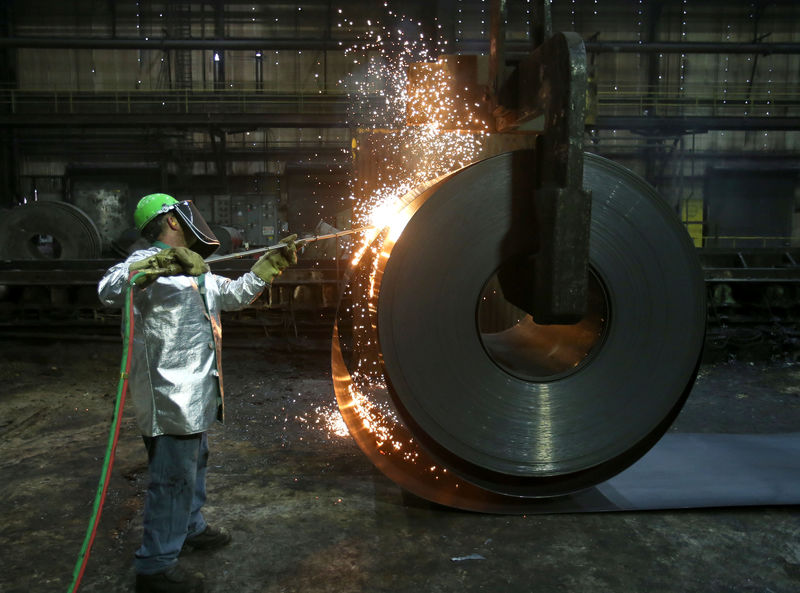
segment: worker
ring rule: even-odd
[[[132,275],[139,273],[133,289],[133,342],[129,389],[148,457],[149,479],[144,508],[142,544],[135,553],[136,593],[203,592],[203,575],[190,573],[178,566],[178,555],[184,547],[209,551],[227,545],[232,538],[224,528],[208,525],[201,511],[206,497],[206,475],[208,452],[207,431],[215,421],[223,421],[223,397],[220,310],[238,310],[254,302],[278,274],[297,261],[294,235],[283,240],[284,248],[267,252],[243,276],[233,280],[210,273],[205,260],[220,244],[191,201],[179,201],[164,193],[147,195],[139,201],[134,214],[135,226],[153,247],[133,252],[125,261],[110,268],[99,282],[98,294],[105,306],[126,307],[125,294]]]

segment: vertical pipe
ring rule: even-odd
[[[13,207],[15,200],[15,196],[14,179],[16,178],[15,171],[15,165],[11,148],[13,144],[14,130],[4,130],[0,136],[0,184],[0,207],[5,208],[9,208]]]
[[[212,59],[213,61],[213,86],[215,90],[220,90],[224,89],[224,66],[222,52],[220,51],[214,51]]]
[[[111,37],[116,39],[116,22],[117,18],[116,7],[116,2],[113,0],[107,0],[109,11],[110,21]]]
[[[9,89],[14,89],[18,86],[16,66],[17,61],[16,56],[17,52],[16,48],[10,47],[4,47],[0,52],[0,82]],[[14,2],[3,2],[0,17],[0,30],[5,37],[12,37],[16,35],[15,27],[14,8]]]
[[[328,87],[328,46],[331,39],[331,31],[333,20],[333,9],[332,0],[328,0],[328,16],[325,30],[324,39],[325,40],[323,52],[323,92],[327,95]]]
[[[505,64],[505,54],[504,50],[505,42],[505,24],[507,13],[506,0],[491,0],[490,11],[490,43],[489,66],[489,75],[490,95],[495,103],[503,83]]]
[[[214,90],[221,90],[225,88],[225,59],[224,50],[220,49],[214,51],[213,59],[214,61]],[[214,10],[215,38],[220,40],[225,37],[224,20],[224,2],[221,0],[216,0],[214,4]]]
[[[207,64],[205,54],[205,49],[201,49],[201,56],[202,86],[203,90],[207,90]],[[200,2],[200,23],[201,33],[200,31],[201,38],[205,38],[205,3]]]
[[[754,5],[753,22],[753,39],[752,43],[760,43],[762,39],[770,35],[772,33],[767,33],[766,35],[759,37],[758,31],[760,18],[763,16],[764,7],[760,2],[756,5]],[[751,71],[748,83],[748,87],[746,99],[746,105],[749,105],[752,93],[752,89],[757,71],[757,67],[760,54],[756,52],[753,57]]]
[[[263,90],[263,58],[261,50],[257,50],[255,56],[255,81],[257,90]]]
[[[642,115],[656,116],[656,99],[659,89],[659,76],[658,65],[659,55],[656,51],[648,55],[647,84],[646,98]],[[658,150],[658,140],[648,139],[643,150],[644,170],[644,176],[648,182],[657,187],[658,180],[657,178],[656,161]],[[648,12],[647,33],[646,43],[655,41],[658,34],[658,27],[662,14],[663,0],[655,0],[650,4],[651,8]]]

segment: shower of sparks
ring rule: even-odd
[[[354,410],[361,420],[363,429],[374,436],[377,444],[380,448],[385,443],[392,440],[392,429],[391,424],[394,420],[389,410],[383,409],[368,397],[354,383],[350,385],[350,393]],[[390,425],[385,422],[387,418],[391,419]]]
[[[317,406],[310,410],[300,410],[290,414],[286,408],[282,410],[284,414],[284,431],[288,431],[290,419],[297,425],[307,430],[319,433],[327,440],[340,439],[349,435],[349,431],[338,407],[333,401]],[[300,436],[298,440],[303,441],[304,437]],[[298,400],[292,400],[292,405]]]
[[[353,355],[350,366],[350,380],[341,410],[353,435],[362,442],[365,436],[376,453],[414,464],[436,479],[447,476],[446,468],[428,463],[428,456],[419,450],[411,434],[398,417],[389,396],[378,347],[376,324],[379,277],[393,246],[412,214],[409,204],[438,178],[478,160],[488,135],[488,126],[479,115],[481,104],[475,100],[476,91],[456,76],[459,60],[456,56],[433,57],[447,53],[446,43],[426,38],[421,24],[396,13],[384,2],[392,28],[370,21],[358,45],[347,50],[356,69],[344,83],[351,101],[349,116],[351,128],[358,130],[352,145],[356,176],[352,183],[353,226],[373,226],[351,256],[352,277],[349,290],[352,304],[345,312],[352,323]],[[458,489],[458,481],[449,476],[449,481]],[[343,17],[343,25],[354,22]]]
[[[345,437],[349,435],[349,431],[342,417],[338,407],[329,405],[327,406],[317,406],[314,410],[314,414],[312,418],[308,418],[304,415],[295,416],[295,420],[305,425],[310,429],[319,431],[325,434],[328,439]]]
[[[323,427],[329,435],[340,437],[345,437],[349,435],[349,431],[344,421],[338,408],[328,409],[322,409],[318,407],[315,411],[317,412],[317,422],[322,422]]]
[[[481,105],[470,98],[469,90],[454,75],[456,60],[455,56],[434,58],[434,54],[446,54],[446,42],[426,37],[421,23],[397,14],[386,2],[385,6],[390,27],[367,20],[368,27],[357,45],[346,50],[358,67],[344,83],[351,101],[349,117],[351,126],[359,130],[354,147],[357,177],[353,181],[354,225],[375,225],[376,230],[364,238],[364,245],[370,244],[384,227],[391,228],[390,237],[395,239],[408,219],[402,213],[400,198],[419,185],[477,160],[489,127],[477,114]]]

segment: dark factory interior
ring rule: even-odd
[[[0,593],[96,592],[369,593],[642,593],[794,593],[800,590],[800,32],[800,3],[793,0],[322,0],[299,1],[5,0],[0,5],[0,488]]]

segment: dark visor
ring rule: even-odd
[[[211,255],[219,247],[220,243],[200,213],[189,199],[178,203],[174,208],[187,228],[193,233],[197,240],[190,248],[205,258]]]

